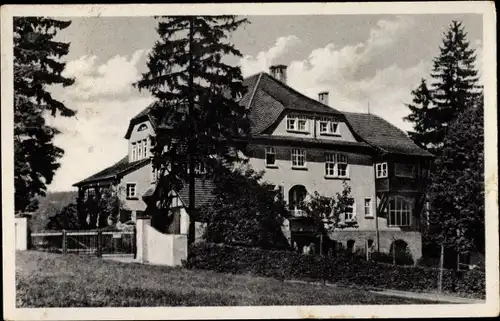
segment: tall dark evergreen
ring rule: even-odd
[[[146,89],[156,98],[152,106],[152,114],[159,120],[158,133],[153,139],[153,165],[160,173],[158,187],[148,205],[148,211],[170,206],[170,191],[180,189],[186,182],[189,187],[189,202],[188,209],[190,220],[188,239],[190,243],[194,241],[195,199],[195,168],[204,163],[209,175],[216,161],[232,162],[239,159],[235,143],[249,132],[248,118],[246,109],[237,103],[245,91],[240,67],[227,64],[224,60],[228,56],[240,57],[241,53],[228,40],[231,33],[248,21],[234,16],[169,16],[159,18],[157,29],[160,39],[156,42],[148,59],[148,70],[135,85],[141,90]]]
[[[422,84],[413,92],[414,98],[414,104],[409,105],[411,113],[406,119],[414,124],[414,134],[410,133],[417,143],[435,153],[439,154],[450,123],[475,100],[479,97],[481,90],[478,81],[478,73],[475,65],[476,59],[475,50],[471,48],[461,22],[453,21],[443,36],[443,43],[440,47],[440,55],[433,60],[433,68],[431,73],[432,81],[430,88]]]
[[[436,238],[437,243],[453,249],[458,252],[466,253],[470,251],[484,252],[484,219],[485,215],[484,164],[484,151],[483,100],[480,96],[473,105],[464,110],[450,126],[449,134],[445,138],[441,155],[435,160],[435,169],[431,178],[430,192],[431,204],[431,236]]]
[[[72,116],[76,113],[61,102],[53,98],[46,87],[60,84],[67,86],[73,84],[74,80],[61,75],[66,64],[60,60],[68,53],[69,43],[58,42],[54,40],[57,32],[68,27],[72,21],[63,21],[41,17],[14,17],[14,152],[15,208],[16,212],[24,211],[28,208],[33,209],[31,205],[36,195],[45,196],[46,186],[52,182],[55,171],[59,168],[58,159],[63,155],[64,151],[53,144],[53,139],[58,132],[56,129],[46,124],[45,117],[58,115],[67,116]]]
[[[409,131],[409,136],[420,146],[424,148],[431,149],[430,146],[435,140],[433,129],[436,127],[436,122],[432,116],[431,118],[431,112],[434,107],[432,103],[432,94],[425,79],[422,79],[418,87],[412,91],[413,99],[412,104],[406,104],[409,109],[412,112],[406,117],[404,119],[413,123],[413,131]]]

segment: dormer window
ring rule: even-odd
[[[290,131],[300,132],[307,133],[309,132],[309,120],[307,116],[297,115],[287,115],[287,130]]]
[[[148,127],[146,124],[141,124],[138,128],[137,130],[138,132],[146,130]]]
[[[320,133],[322,135],[340,135],[338,122],[330,118],[322,118],[319,123]]]
[[[146,158],[148,158],[150,154],[149,145],[149,139],[144,139],[131,143],[132,147],[132,155],[131,157],[132,161],[137,161]]]

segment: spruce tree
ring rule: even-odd
[[[474,49],[470,48],[462,23],[454,20],[443,37],[443,43],[440,47],[440,53],[438,57],[434,58],[431,76],[433,80],[430,90],[421,84],[418,89],[413,92],[414,98],[414,104],[408,105],[412,113],[405,119],[413,123],[415,132],[410,134],[418,144],[437,154],[440,153],[447,130],[451,122],[481,94],[481,88],[478,83],[478,73],[475,67],[476,58]]]
[[[241,53],[228,40],[229,35],[248,20],[232,16],[164,16],[159,18],[157,30],[160,37],[149,56],[147,64],[148,70],[135,85],[141,90],[146,88],[155,99],[150,111],[159,122],[158,131],[153,140],[153,167],[159,170],[160,175],[156,189],[147,209],[152,211],[161,207],[163,212],[169,209],[172,190],[179,191],[186,182],[189,187],[189,200],[188,211],[190,218],[188,242],[194,242],[195,203],[195,168],[197,164],[205,164],[209,175],[217,160],[223,160],[230,163],[239,159],[235,142],[249,133],[247,110],[237,102],[245,92],[240,66],[232,66],[224,62],[226,55],[241,57]]]
[[[65,63],[60,59],[67,54],[70,44],[54,41],[57,32],[68,27],[72,21],[63,21],[42,17],[14,17],[14,151],[15,211],[19,212],[28,209],[33,210],[33,200],[36,195],[45,196],[46,185],[51,183],[55,172],[59,168],[58,159],[63,155],[64,151],[53,144],[53,139],[58,131],[45,123],[45,117],[60,115],[68,117],[75,115],[74,111],[68,108],[61,102],[53,98],[46,87],[61,84],[66,87],[72,84],[75,80],[61,76]]]
[[[444,141],[442,154],[435,160],[435,169],[431,178],[430,192],[431,206],[431,232],[438,243],[462,253],[472,251],[484,252],[484,218],[485,214],[484,187],[484,148],[483,101],[482,96],[477,98],[475,103],[460,113],[456,120],[451,123],[449,132]]]
[[[413,99],[412,104],[406,104],[411,112],[404,120],[412,122],[414,130],[409,132],[409,135],[421,148],[432,149],[430,146],[434,140],[434,128],[436,127],[436,123],[431,116],[432,108],[434,108],[432,101],[432,94],[428,87],[425,79],[422,79],[420,85],[412,91]]]

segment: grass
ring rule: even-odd
[[[284,283],[278,280],[251,276],[226,274],[205,271],[118,262],[91,257],[57,254],[30,251],[16,253],[16,302],[18,307],[108,307],[171,306],[242,306],[265,305],[341,305],[364,304],[413,304],[434,303],[429,301],[391,297],[378,295],[362,290],[306,284]]]

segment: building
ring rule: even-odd
[[[333,196],[343,189],[342,182],[347,180],[355,203],[342,218],[346,224],[346,228],[335,231],[328,237],[353,250],[375,248],[388,252],[393,245],[402,244],[409,250],[415,260],[421,257],[421,237],[419,224],[425,201],[424,179],[427,175],[432,155],[419,147],[402,131],[380,117],[369,114],[342,112],[329,105],[328,92],[318,93],[318,100],[310,99],[286,85],[286,65],[271,66],[270,74],[260,73],[243,80],[248,92],[239,102],[250,109],[251,137],[248,147],[249,164],[257,170],[265,170],[264,179],[283,191],[283,195],[293,215],[288,224],[292,238],[307,230],[300,207],[307,195],[316,191],[324,196]],[[149,159],[148,138],[155,130],[157,125],[147,108],[131,120],[125,137],[129,143],[129,155],[116,164],[76,184],[83,198],[89,188],[113,185],[124,191],[120,194],[124,201],[125,213],[139,213],[146,208],[141,196],[151,194],[155,180]],[[177,200],[179,223],[175,231],[187,233],[187,191],[181,191]],[[198,195],[196,207],[210,200],[209,186],[197,181],[196,190]]]

